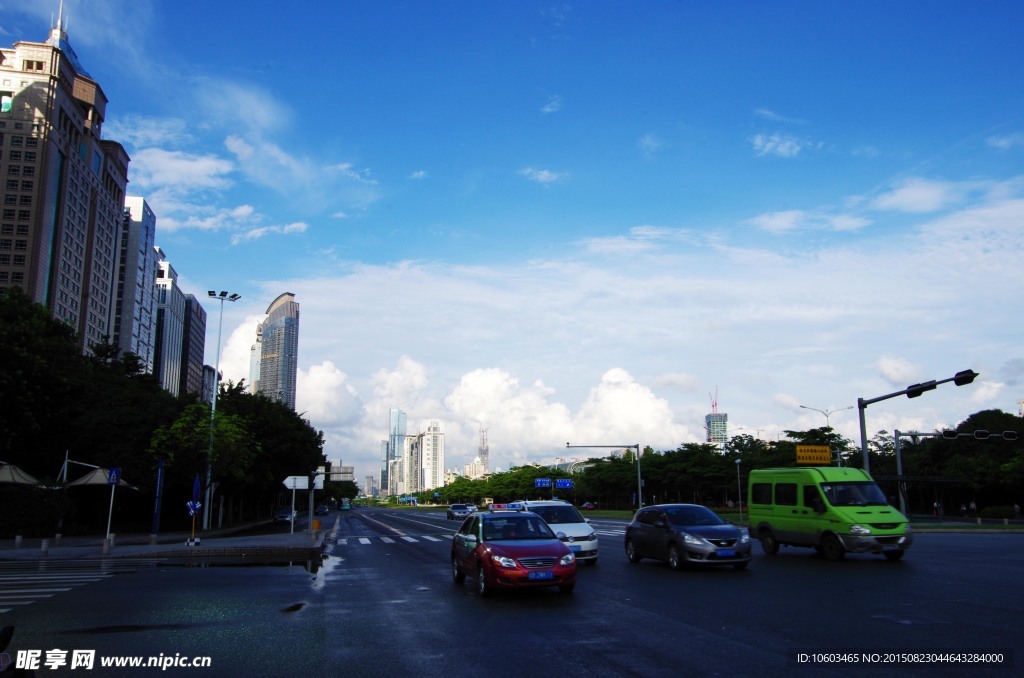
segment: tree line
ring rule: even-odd
[[[936,436],[901,437],[900,453],[909,512],[929,513],[937,500],[950,515],[973,502],[985,516],[1012,517],[1012,506],[1024,500],[1024,446],[1013,436],[1002,437],[1002,432],[1015,432],[1022,428],[1022,418],[997,410],[983,410],[966,418],[954,429],[963,435],[953,439]],[[784,431],[785,438],[771,441],[744,434],[733,437],[723,446],[687,442],[674,450],[656,451],[647,446],[640,455],[644,503],[696,503],[716,507],[745,504],[748,475],[752,469],[796,466],[797,445],[827,445],[833,453],[833,464],[863,468],[863,456],[859,445],[841,436],[828,426],[804,431]],[[489,498],[497,502],[558,497],[577,504],[592,502],[605,509],[635,509],[638,482],[635,451],[626,448],[621,455],[591,459],[576,473],[544,466],[523,466],[477,479],[459,478],[447,486],[417,495],[419,503],[480,503]],[[881,430],[868,443],[870,473],[894,503],[899,491],[894,434]],[[563,490],[535,487],[537,478],[556,479],[572,479],[572,489]]]
[[[117,491],[114,520],[121,531],[149,531],[155,524],[158,467],[163,471],[159,526],[163,530],[187,529],[191,522],[184,502],[191,500],[196,476],[200,478],[203,502],[209,461],[216,491],[211,526],[270,517],[277,504],[291,501],[281,481],[294,474],[303,476],[325,464],[322,433],[284,404],[248,391],[243,383],[221,383],[215,412],[195,394],[169,395],[152,375],[141,370],[142,360],[107,342],[93,347],[90,355],[81,355],[73,328],[50,317],[48,310],[15,289],[0,299],[0,447],[0,459],[38,478],[46,488],[0,483],[0,536],[87,532],[105,529],[110,487],[65,487],[57,479],[68,458],[69,481],[81,476],[92,466],[121,469],[121,478],[134,488]],[[327,486],[334,496],[355,496],[357,489],[352,482]]]

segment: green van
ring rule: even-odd
[[[846,553],[880,553],[890,560],[900,560],[913,541],[907,518],[889,503],[880,489],[868,474],[861,469],[845,467],[797,467],[751,470],[749,480],[748,504],[750,537],[760,539],[763,551],[770,556],[777,553],[780,545],[813,548],[830,560],[841,560]]]

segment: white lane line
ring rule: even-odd
[[[371,540],[368,538],[362,537],[358,539],[361,544],[365,544],[367,545],[371,543]]]
[[[431,536],[425,535],[422,538],[429,541],[436,542],[442,541],[442,540]]]

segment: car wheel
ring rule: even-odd
[[[682,555],[677,545],[674,544],[669,547],[668,560],[669,566],[674,570],[681,570],[683,566],[683,560]]]
[[[558,588],[561,593],[567,595],[572,594],[574,590],[575,584],[570,584],[566,585],[560,585]]]
[[[481,564],[477,569],[477,574],[476,578],[478,594],[482,597],[489,597],[492,591],[491,587],[487,584],[484,569]]]
[[[845,551],[838,539],[833,535],[825,535],[821,541],[821,549],[822,553],[827,560],[834,561],[838,561],[843,559],[845,555]]]
[[[458,584],[462,584],[465,579],[465,573],[461,572],[458,566],[457,560],[453,555],[452,560],[452,575],[454,583]]]
[[[630,540],[626,542],[625,548],[627,559],[632,563],[637,563],[641,561],[641,557],[636,550],[634,543]]]
[[[746,569],[749,564],[749,561],[744,561],[742,562],[735,563],[734,562],[733,567],[737,569]]]
[[[883,554],[885,558],[891,561],[897,561],[903,558],[905,551],[903,550],[895,550],[893,551],[884,551]]]
[[[771,531],[767,529],[763,529],[759,535],[762,548],[765,554],[770,555],[776,555],[779,549],[779,544]]]

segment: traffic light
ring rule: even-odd
[[[955,374],[953,380],[955,385],[960,386],[969,384],[973,382],[975,378],[980,375],[972,370],[964,370]]]
[[[918,397],[923,394],[923,392],[936,389],[936,380],[931,380],[926,382],[910,385],[906,390],[907,398],[913,398]],[[973,381],[973,376],[971,378]]]

